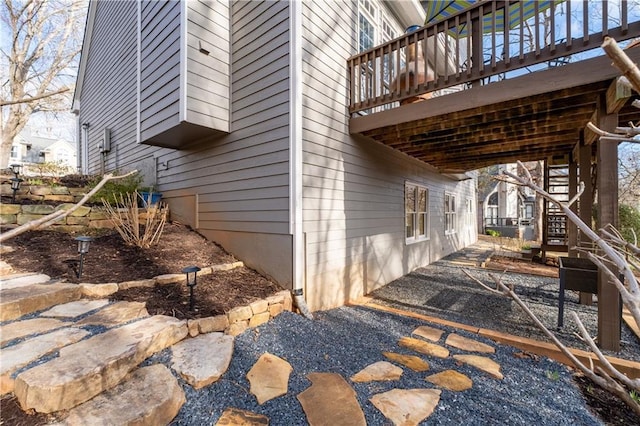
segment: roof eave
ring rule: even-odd
[[[80,60],[74,93],[71,112],[77,115],[79,114],[80,104],[80,99],[86,68],[88,52],[90,47],[93,29],[95,20],[96,7],[97,1],[89,1],[87,16],[86,21]]]

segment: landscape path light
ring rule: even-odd
[[[89,251],[89,247],[92,240],[93,242],[93,238],[86,236],[79,236],[74,239],[78,242],[78,252],[80,256],[79,268],[77,273],[77,277],[80,278],[82,274],[83,268],[83,263],[84,257]]]
[[[21,182],[24,180],[17,177],[15,177],[10,179],[11,183],[11,188],[13,192],[12,199],[12,203],[15,203],[16,195],[17,192],[20,188]]]
[[[197,273],[202,269],[196,266],[188,266],[181,271],[186,274],[186,283],[189,288],[190,292],[190,310],[193,310],[194,306],[194,288],[197,283]]]
[[[21,164],[11,164],[9,166],[12,172],[15,176],[15,178],[18,178],[18,176],[20,173],[22,166]]]

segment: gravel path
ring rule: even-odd
[[[177,425],[212,425],[227,407],[235,407],[263,414],[269,417],[271,425],[307,425],[306,418],[296,395],[311,385],[305,374],[313,372],[337,372],[347,379],[367,365],[384,359],[381,351],[412,352],[397,346],[399,337],[408,335],[425,322],[363,307],[345,307],[316,314],[313,322],[298,315],[286,312],[257,329],[247,331],[236,338],[234,356],[229,369],[219,381],[197,392],[181,381],[187,395],[187,401],[172,424]],[[471,367],[457,364],[453,358],[441,359],[423,356],[432,365],[429,372],[416,373],[406,368],[400,380],[393,382],[352,383],[369,425],[386,425],[390,424],[369,401],[370,396],[395,388],[404,389],[434,387],[423,379],[428,375],[448,369],[454,369],[469,376],[474,382],[473,388],[463,392],[442,391],[441,399],[435,411],[424,424],[435,425],[494,425],[569,424],[592,425],[601,424],[587,409],[568,369],[560,364],[545,358],[533,359],[516,357],[517,349],[496,344],[480,337],[446,327],[437,327],[449,332],[454,332],[495,346],[497,350],[491,358],[500,363],[505,379],[497,380]],[[249,384],[245,376],[262,353],[271,353],[287,360],[293,367],[287,395],[258,405],[254,396],[249,393]],[[170,348],[147,360],[147,364],[161,362],[169,366]],[[463,352],[451,347],[451,354]]]
[[[523,310],[510,298],[493,294],[479,286],[464,274],[460,265],[454,264],[445,259],[417,270],[375,291],[371,295],[376,303],[457,322],[477,327],[486,328],[538,340],[551,341],[533,323]],[[597,302],[590,306],[579,304],[578,292],[565,291],[565,304],[564,327],[557,329],[559,284],[558,279],[532,275],[506,272],[502,276],[504,284],[514,284],[514,290],[527,304],[540,320],[566,344],[574,348],[588,349],[578,336],[579,331],[569,311],[575,311],[588,330],[591,336],[597,336]],[[612,351],[605,354],[630,360],[640,361],[640,341],[623,322],[621,333],[621,351],[617,353]],[[502,273],[479,268],[465,267],[472,275],[493,288],[496,288],[488,273],[500,275]]]

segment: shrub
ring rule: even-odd
[[[619,226],[620,232],[625,240],[632,243],[637,243],[635,242],[633,233],[635,232],[635,238],[640,239],[640,211],[632,206],[621,204],[619,207]]]
[[[119,205],[122,200],[121,195],[134,194],[142,182],[142,176],[135,174],[122,179],[112,180],[106,183],[89,201],[93,203],[97,203],[101,201],[114,205]],[[89,186],[92,188],[98,184],[102,178],[102,176],[95,176],[92,180]]]
[[[490,229],[487,229],[486,232],[487,235],[494,237],[500,237],[501,235],[501,233],[499,231]]]

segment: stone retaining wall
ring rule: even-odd
[[[22,200],[27,199],[35,201],[54,201],[68,203],[78,203],[89,190],[86,188],[70,188],[63,186],[39,185],[22,185],[16,194],[16,200]],[[13,192],[10,184],[0,184],[0,195],[7,196],[12,196]]]
[[[82,206],[61,220],[51,227],[51,229],[58,230],[65,232],[80,232],[88,227],[93,228],[114,228],[113,223],[103,207],[92,207]],[[1,203],[0,206],[0,225],[21,225],[31,221],[39,219],[58,210],[62,209],[67,210],[73,207],[74,203],[67,203],[56,206],[41,204],[26,205]]]
[[[28,185],[21,188],[16,195],[16,201],[27,200],[39,201],[43,204],[22,204],[0,203],[0,226],[22,225],[33,220],[39,219],[60,209],[68,210],[81,200],[88,191],[88,188],[70,188],[62,186],[54,186]],[[49,228],[65,232],[81,232],[87,228],[115,228],[103,206],[81,206],[71,214],[60,220]],[[0,194],[4,196],[12,196],[13,192],[8,184],[1,184],[0,189]],[[45,204],[47,201],[64,203],[56,206]],[[145,219],[144,213],[141,213],[141,219]]]
[[[292,311],[292,297],[289,291],[284,290],[266,298],[255,301],[246,306],[236,307],[225,314],[212,317],[188,320],[189,333],[193,338],[199,334],[214,332],[222,332],[235,336],[250,328],[256,327],[265,323],[285,311]],[[150,279],[117,283],[95,284],[84,283],[79,285],[82,293],[85,297],[106,297],[120,290],[135,287],[152,287],[156,285],[185,282],[185,274],[166,274]],[[198,276],[245,266],[242,261],[228,264],[216,265],[204,268],[198,272]]]

